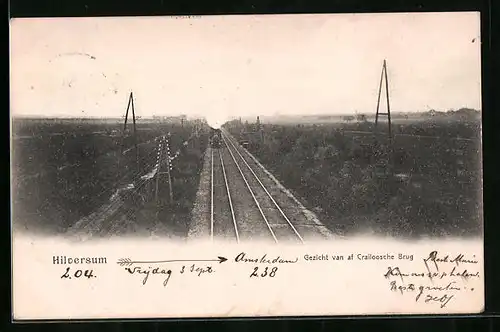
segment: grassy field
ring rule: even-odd
[[[390,143],[387,134],[387,126],[383,124],[379,126],[380,135],[374,135],[374,124],[369,121],[360,121],[314,124],[307,123],[283,124],[262,124],[260,132],[245,137],[251,141],[248,149],[311,209],[334,231],[345,234],[364,232],[404,237],[441,236],[473,236],[482,234],[481,163],[480,122],[478,112],[464,114],[453,113],[393,124],[394,137]],[[225,127],[238,138],[242,132],[254,132],[257,128],[252,124],[246,125],[234,120]]]
[[[165,198],[168,193],[163,180],[160,186],[160,208],[154,210],[160,212],[154,216],[165,223],[181,223],[180,231],[187,227],[190,209],[198,185],[202,156],[207,144],[207,130],[202,131],[199,136],[193,138],[194,123],[190,120],[182,124],[150,122],[137,124],[137,156],[133,135],[123,138],[122,133],[123,128],[120,121],[68,119],[64,120],[36,119],[13,119],[12,130],[12,182],[13,188],[12,207],[14,228],[26,231],[51,234],[64,232],[78,220],[88,215],[107,202],[116,190],[126,184],[134,181],[151,170],[155,165],[158,142],[154,139],[171,132],[170,144],[172,152],[179,151],[172,173],[174,193],[174,203],[166,205]],[[134,222],[142,223],[141,217],[150,219],[152,213],[146,213],[147,203],[136,206],[137,213],[133,213]],[[184,145],[184,141],[189,141],[189,145]]]

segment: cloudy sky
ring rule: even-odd
[[[382,62],[387,58],[392,110],[397,111],[425,111],[431,108],[439,110],[464,107],[480,108],[480,25],[478,13],[393,14],[232,16],[209,16],[184,19],[170,17],[15,19],[11,23],[11,112],[15,115],[75,116],[122,116],[125,110],[129,92],[134,91],[137,115],[207,115],[220,117],[252,115],[365,112],[374,112]]]

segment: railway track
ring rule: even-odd
[[[210,238],[235,239],[238,244],[240,240],[265,239],[271,240],[277,243],[283,242],[304,243],[304,238],[282,207],[267,187],[249,162],[244,157],[239,148],[227,134],[222,133],[222,146],[218,149],[211,149],[211,180],[210,219]]]
[[[226,166],[220,149],[211,149],[211,201],[210,236],[212,240],[216,237],[223,237],[227,239],[234,239],[238,243],[240,242],[239,229],[233,203],[234,198],[232,197],[228,178],[226,171]]]

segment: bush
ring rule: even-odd
[[[300,125],[263,125],[264,139],[255,138],[249,150],[288,187],[299,195],[310,209],[320,211],[325,223],[333,229],[340,223],[357,228],[361,225],[353,225],[353,220],[373,220],[362,227],[371,228],[376,224],[380,231],[385,233],[411,236],[453,234],[465,230],[469,234],[479,234],[481,229],[478,182],[480,178],[480,144],[478,140],[479,122],[422,121],[395,126],[398,133],[410,135],[437,136],[441,138],[396,136],[391,144],[386,140],[375,140],[373,135],[351,135],[349,131],[373,131],[373,124],[368,122],[314,126]],[[227,128],[236,138],[242,129],[237,121],[227,124]],[[474,140],[449,140],[458,136]]]

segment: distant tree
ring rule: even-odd
[[[344,116],[343,119],[344,121],[349,122],[353,121],[355,118],[354,116],[350,115],[348,116]]]
[[[357,121],[362,122],[366,122],[367,120],[367,118],[365,114],[357,114],[356,119],[357,117]]]

